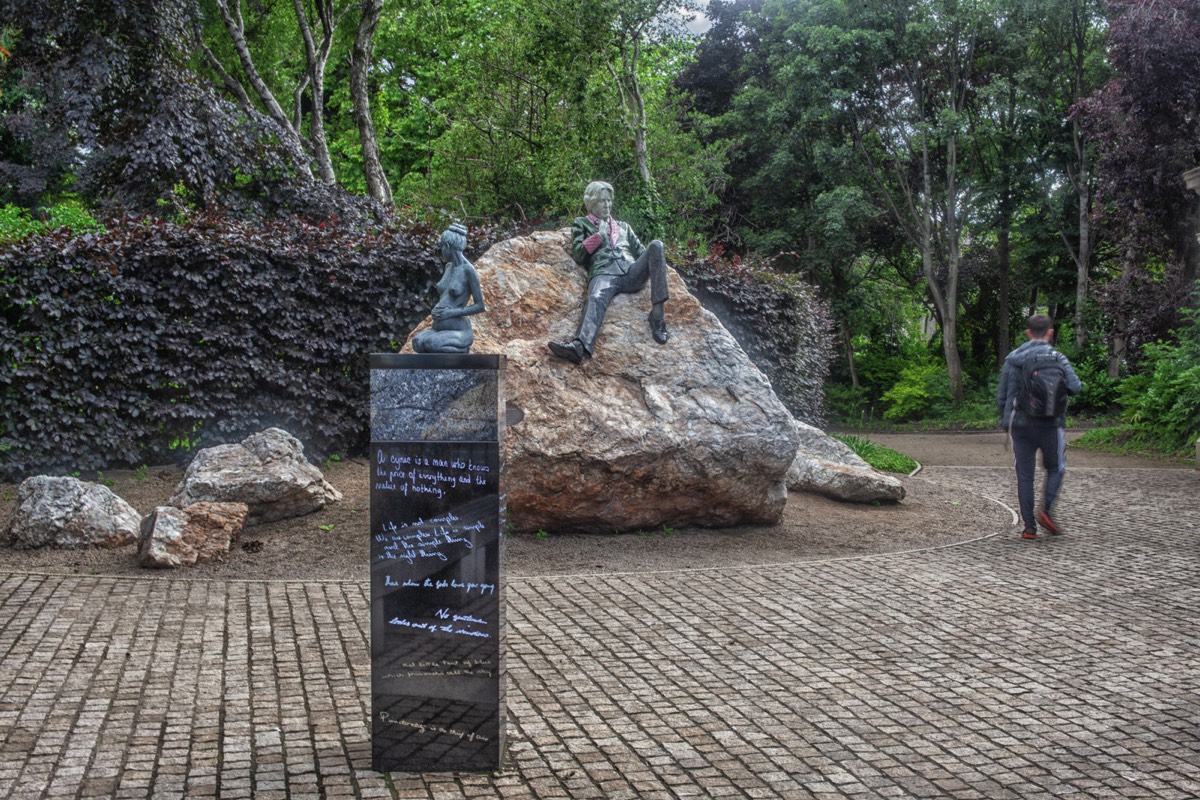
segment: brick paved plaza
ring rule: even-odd
[[[1013,532],[935,550],[830,561],[710,570],[510,580],[508,591],[509,754],[496,774],[379,774],[370,770],[367,583],[163,581],[0,573],[0,798],[487,798],[1033,798],[1037,797],[1200,798],[1200,473],[1190,470],[1072,469],[1059,514],[1070,530],[1062,537],[1025,543]],[[1003,500],[1013,495],[1010,469],[945,467],[926,470],[921,476]]]

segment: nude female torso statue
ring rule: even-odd
[[[474,267],[463,255],[467,240],[465,227],[456,223],[443,233],[440,242],[441,255],[445,265],[443,276],[437,285],[439,300],[432,310],[433,327],[414,336],[412,343],[413,350],[418,353],[468,353],[473,340],[473,329],[468,317],[485,311],[480,281]]]

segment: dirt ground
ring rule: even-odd
[[[806,493],[792,493],[779,525],[712,530],[695,528],[610,535],[511,534],[506,545],[507,573],[511,577],[568,574],[632,572],[755,564],[838,558],[939,546],[1011,530],[1010,513],[990,499],[938,485],[918,474],[904,479],[908,496],[899,504],[849,504]],[[0,540],[0,571],[211,580],[269,579],[366,580],[369,557],[369,481],[366,461],[349,460],[324,466],[325,477],[344,494],[344,500],[312,515],[249,528],[224,562],[177,570],[149,570],[138,566],[134,546],[110,550],[17,550]],[[925,466],[1008,466],[1012,462],[1000,433],[867,433],[864,437],[907,454]],[[157,467],[146,472],[110,471],[103,476],[114,491],[144,515],[166,502],[183,474],[179,467]],[[1191,468],[1190,464],[1068,450],[1069,467]],[[0,484],[0,537],[15,503],[16,486]]]

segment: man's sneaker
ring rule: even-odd
[[[1021,537],[1023,539],[1029,540],[1033,540],[1038,538],[1036,530],[1028,528],[1022,532]]]
[[[1039,510],[1036,514],[1037,523],[1048,532],[1053,535],[1059,534],[1060,530],[1045,510]]]

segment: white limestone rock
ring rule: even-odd
[[[12,546],[19,548],[57,547],[67,549],[98,548],[115,548],[136,542],[142,516],[128,503],[104,486],[70,477],[34,476],[20,483],[17,494],[18,502],[7,523],[5,533]]]

